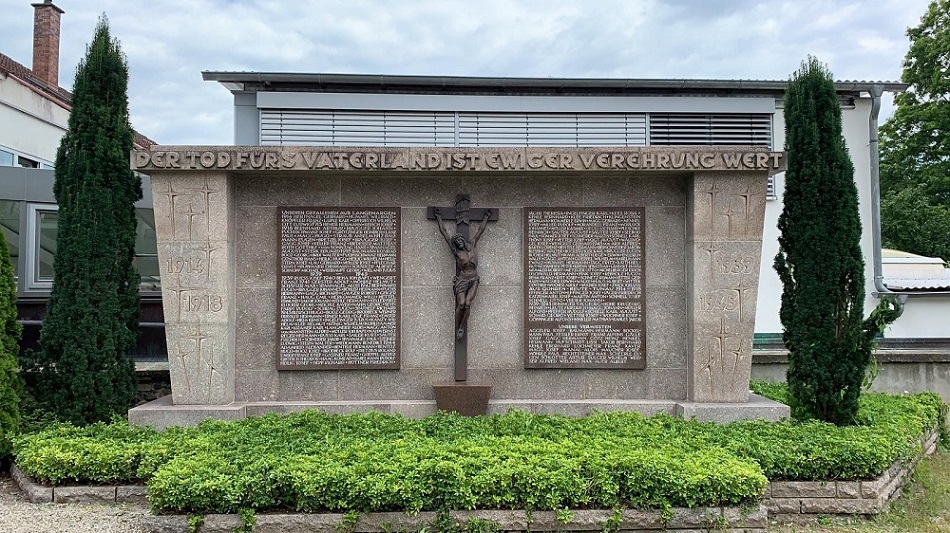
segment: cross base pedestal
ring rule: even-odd
[[[434,384],[434,389],[437,409],[441,411],[456,412],[464,416],[477,416],[487,414],[489,399],[491,391],[491,385],[486,383],[472,382],[447,382]]]

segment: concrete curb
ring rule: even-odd
[[[748,509],[715,507],[692,509],[674,509],[671,518],[664,524],[659,511],[623,510],[617,518],[613,510],[573,510],[571,520],[563,522],[557,520],[554,511],[532,512],[530,523],[524,510],[456,511],[451,513],[454,522],[463,528],[475,521],[501,531],[604,531],[609,523],[619,531],[632,532],[678,531],[682,533],[713,530],[734,533],[765,533],[768,523],[766,507],[761,505]],[[423,512],[412,516],[395,512],[361,514],[355,523],[346,523],[343,513],[316,514],[257,514],[253,531],[257,533],[301,533],[310,532],[333,533],[382,533],[396,531],[416,531],[437,522],[437,513]],[[156,516],[145,518],[143,525],[148,533],[168,533],[188,530],[188,519],[184,516]],[[214,514],[205,516],[199,533],[229,533],[242,526],[240,516],[233,514]]]
[[[934,430],[921,437],[922,453],[907,464],[898,461],[894,463],[880,476],[874,480],[851,481],[824,481],[804,482],[774,481],[769,483],[762,503],[767,507],[770,516],[777,517],[790,518],[794,515],[815,515],[819,514],[834,515],[876,515],[887,509],[889,503],[899,496],[902,488],[921,459],[935,452],[939,435]]]
[[[24,474],[13,462],[10,467],[11,477],[32,503],[80,503],[84,504],[95,503],[147,503],[145,485],[99,485],[55,486],[51,487],[36,483]]]

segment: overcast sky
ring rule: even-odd
[[[162,144],[232,144],[233,138],[232,95],[218,83],[201,81],[202,70],[480,76],[762,79],[786,80],[809,53],[827,63],[838,80],[899,80],[907,47],[906,28],[918,24],[929,0],[801,0],[779,1],[727,0],[323,0],[319,1],[213,0],[53,0],[63,11],[59,84],[70,89],[75,68],[91,38],[97,18],[104,12],[130,64],[130,117],[136,129]],[[0,51],[30,68],[32,55],[33,0],[0,0]]]

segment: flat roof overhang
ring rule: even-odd
[[[787,80],[737,80],[669,79],[581,78],[538,78],[381,75],[354,74],[202,71],[204,81],[217,81],[233,92],[265,91],[354,92],[377,93],[469,94],[532,95],[619,95],[624,96],[670,94],[747,95],[784,95]],[[873,87],[879,87],[888,92],[900,92],[908,88],[907,84],[891,81],[839,81],[834,84],[840,95],[860,96],[864,93],[869,93]]]

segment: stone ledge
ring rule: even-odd
[[[148,425],[160,430],[173,426],[192,426],[207,418],[230,420],[273,413],[287,413],[309,409],[315,409],[334,414],[345,414],[372,411],[402,415],[411,418],[421,418],[436,413],[436,403],[432,400],[315,401],[273,402],[236,402],[224,405],[174,405],[171,396],[166,396],[129,410],[128,417],[130,424]],[[488,414],[504,413],[512,407],[534,413],[573,416],[584,416],[597,411],[623,411],[636,412],[649,416],[661,413],[704,421],[729,422],[739,420],[762,419],[776,421],[789,416],[789,407],[785,405],[751,393],[747,403],[701,403],[678,400],[563,399],[557,400],[530,400],[494,399],[489,401]]]
[[[11,477],[31,503],[80,503],[84,504],[95,503],[147,503],[145,486],[139,485],[94,485],[57,486],[51,487],[36,483],[22,472],[14,462],[10,466]]]
[[[932,454],[936,449],[938,435],[934,430],[921,438],[922,454],[907,464],[897,461],[889,467],[877,479],[856,481],[824,481],[802,482],[777,481],[769,482],[763,501],[771,517],[801,514],[853,514],[870,515],[879,514],[887,508],[888,503],[899,496],[902,487],[922,457]]]
[[[768,521],[766,508],[761,505],[750,509],[724,508],[674,509],[671,519],[664,524],[659,511],[623,510],[617,526],[620,532],[635,532],[676,531],[683,533],[710,530],[738,533],[765,533]],[[413,516],[394,512],[362,514],[354,524],[343,527],[345,515],[337,513],[315,514],[257,514],[253,531],[263,533],[279,533],[316,532],[337,533],[344,529],[353,533],[381,533],[389,531],[414,531],[425,525],[436,523],[437,515],[433,512],[423,512]],[[488,510],[483,511],[455,511],[450,514],[457,523],[463,525],[472,520],[493,522],[501,531],[603,531],[608,521],[614,518],[614,510],[573,510],[571,521],[565,523],[556,520],[554,511],[532,512],[530,524],[524,510]],[[187,530],[187,516],[147,516],[143,524],[146,532],[155,533]],[[236,515],[206,515],[199,533],[218,533],[231,532],[241,525],[241,519]]]

